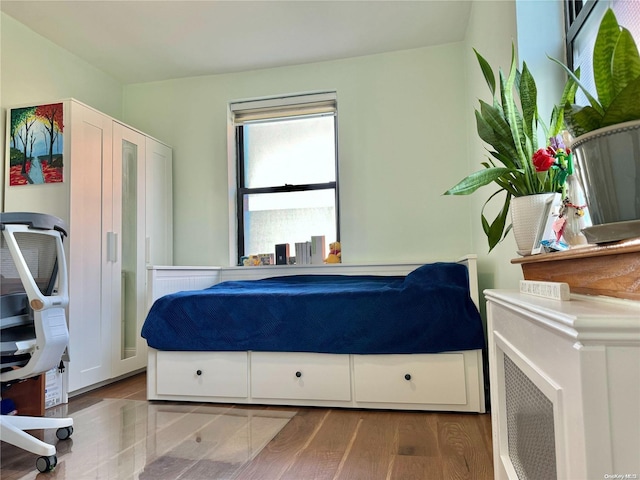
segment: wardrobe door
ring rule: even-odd
[[[111,270],[111,279],[112,291],[111,304],[114,308],[112,315],[112,378],[146,366],[146,351],[144,342],[140,335],[141,327],[145,312],[145,151],[145,136],[117,122],[114,122],[113,147],[113,225],[111,250],[108,260],[108,266]]]
[[[147,136],[146,141],[146,218],[147,265],[173,265],[173,218],[172,213],[173,209],[172,190],[172,152],[171,148]]]
[[[70,122],[66,126],[70,141],[70,155],[68,159],[70,174],[67,181],[70,189],[68,255],[69,279],[69,304],[68,311],[69,333],[69,378],[68,391],[73,392],[110,378],[111,370],[111,302],[103,300],[111,298],[110,272],[106,265],[108,252],[104,248],[108,234],[112,229],[112,177],[111,173],[112,145],[112,119],[94,110],[75,102],[70,102],[71,108]]]

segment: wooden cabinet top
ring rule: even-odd
[[[521,265],[525,280],[532,280],[568,283],[572,293],[577,293],[589,295],[602,295],[635,300],[640,300],[640,238],[636,238],[609,244],[599,245],[591,245],[566,251],[534,255],[513,259],[511,263]]]

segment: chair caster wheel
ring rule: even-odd
[[[69,438],[73,433],[73,426],[71,426],[67,427],[59,428],[56,432],[56,437],[60,440],[65,440]]]
[[[53,471],[57,464],[57,455],[47,457],[43,456],[39,457],[36,461],[36,466],[39,471],[43,473],[46,472]]]

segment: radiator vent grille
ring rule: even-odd
[[[509,458],[520,480],[544,479],[549,480],[557,479],[554,427],[553,404],[515,364],[505,353],[504,359],[505,391]]]

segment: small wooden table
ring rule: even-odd
[[[601,245],[591,245],[566,251],[527,256],[510,260],[512,264],[521,264],[525,280],[532,280],[569,283],[571,293],[576,293],[592,295],[603,295],[634,300],[640,300],[640,237],[614,243]]]

